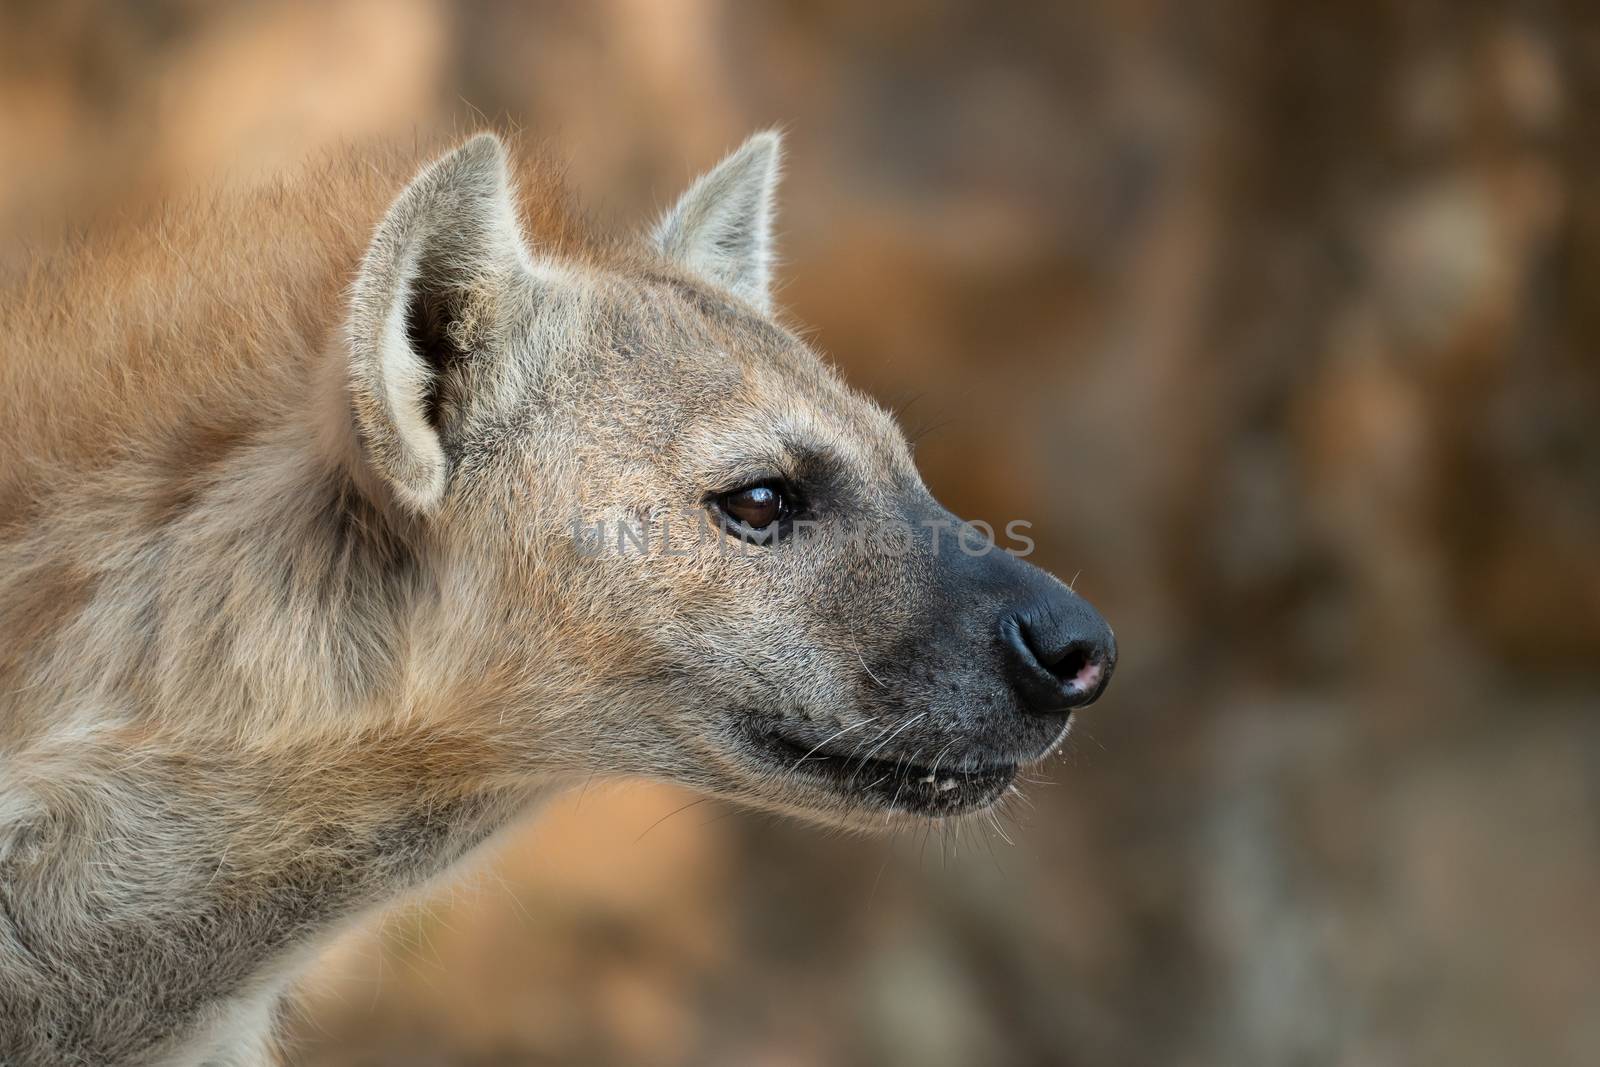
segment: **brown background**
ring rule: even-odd
[[[641,223],[750,129],[781,122],[789,133],[781,300],[853,382],[904,409],[929,485],[962,515],[1034,521],[1039,561],[1077,582],[1116,624],[1124,653],[1117,683],[1001,835],[980,822],[956,838],[852,839],[751,816],[651,784],[598,787],[560,801],[474,877],[344,940],[306,988],[295,1061],[321,1065],[525,1064],[1589,1064],[1600,1062],[1600,137],[1600,11],[1592,5],[1141,0],[1051,4],[654,2],[81,3],[12,1],[0,8],[0,222],[8,258],[29,238],[102,211],[139,212],[164,191],[352,139],[489,116],[552,138],[602,215]]]

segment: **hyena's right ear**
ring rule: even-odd
[[[504,145],[492,134],[481,134],[421,170],[395,201],[374,234],[353,287],[348,324],[351,399],[364,454],[405,505],[421,513],[432,510],[443,496],[449,467],[443,440],[455,405],[451,394],[467,373],[466,364],[491,331],[497,296],[530,268],[516,218],[515,201]]]
[[[774,129],[752,135],[745,143],[694,182],[656,226],[652,236],[661,253],[731,291],[764,312],[770,310],[773,261],[773,213],[782,153],[781,135]]]

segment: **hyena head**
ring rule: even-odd
[[[1112,633],[1095,611],[1059,581],[962,525],[924,487],[900,430],[885,411],[841,382],[805,343],[774,320],[770,297],[772,201],[779,160],[778,135],[760,133],[695,183],[645,240],[600,254],[558,256],[522,235],[502,143],[483,134],[421,171],[379,226],[353,291],[350,394],[364,463],[425,532],[447,623],[435,651],[482,678],[480,710],[501,732],[537,737],[544,763],[582,773],[645,773],[765,807],[848,824],[879,824],[895,813],[941,817],[981,809],[1005,794],[1020,766],[1044,757],[1065,737],[1070,714],[1103,692],[1117,658]]]

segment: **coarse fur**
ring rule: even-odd
[[[948,516],[925,491],[891,417],[845,385],[770,314],[771,227],[780,140],[765,132],[700,179],[646,239],[598,238],[541,154],[482,133],[450,152],[358,150],[264,185],[170,208],[158,222],[35,258],[0,301],[0,1050],[3,1064],[270,1064],[272,1016],[288,982],[333,931],[455,864],[551,790],[596,773],[651,775],[766,808],[857,827],[981,808],[994,793],[929,785],[942,764],[982,782],[1052,749],[1065,717],[1021,714],[991,635],[993,610],[1051,579],[1013,560],[954,556],[919,535],[893,553],[854,533]],[[803,487],[813,525],[789,547],[752,545],[718,530],[688,551],[588,551],[575,529],[662,536],[684,515],[713,516],[718,493],[772,481]],[[779,742],[918,770],[890,794],[783,762]]]

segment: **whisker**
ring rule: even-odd
[[[907,720],[870,750],[860,761],[859,765],[863,766],[890,741],[912,725],[928,717],[930,713],[926,711]]]
[[[709,801],[710,797],[700,797],[669,812],[651,824],[635,838],[634,843],[638,843],[645,836],[660,825],[677,814]]]
[[[863,670],[872,681],[881,688],[889,688],[886,684],[873,673],[867,664],[860,648],[859,643],[852,634],[852,641],[855,642],[854,650]]]
[[[989,821],[995,830],[1008,845],[1015,847],[1015,841],[1008,835],[1000,824],[998,816],[992,810],[987,813]],[[995,864],[998,866],[998,859]]]
[[[850,731],[877,720],[873,718],[867,718],[858,721],[837,731],[814,746],[796,761],[791,770],[796,769],[818,751],[837,738]]]

